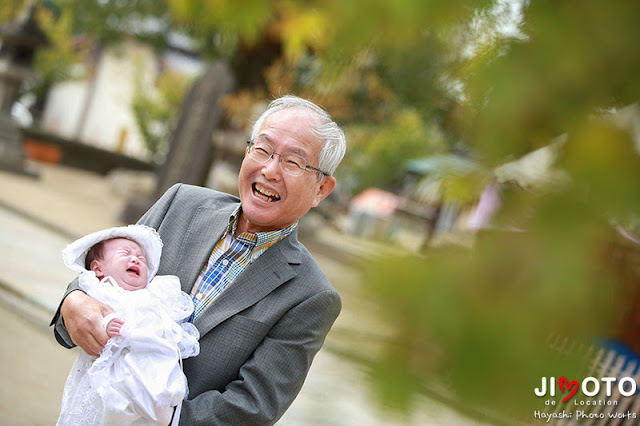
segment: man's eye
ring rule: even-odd
[[[294,160],[287,160],[287,165],[295,167],[303,168],[302,164],[298,161]]]
[[[304,168],[306,164],[304,158],[294,154],[285,154],[283,158],[283,159],[287,165],[288,166],[293,166],[301,168]]]

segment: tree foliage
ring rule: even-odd
[[[29,94],[34,95],[30,105],[34,113],[38,114],[42,109],[49,87],[56,82],[62,81],[73,77],[73,66],[79,62],[85,51],[74,40],[71,25],[72,14],[68,11],[62,12],[50,2],[43,2],[37,10],[36,19],[41,28],[48,38],[48,46],[39,46],[34,61],[35,75],[27,81],[22,90],[22,94]],[[0,22],[16,21],[27,10],[28,0],[14,0],[5,2],[0,5]]]
[[[86,52],[86,46],[76,42],[71,26],[71,15],[69,11],[65,10],[58,14],[50,10],[41,10],[39,14],[39,22],[49,39],[49,46],[39,50],[36,55],[34,67],[37,71],[36,78],[28,87],[29,91],[35,95],[36,100],[35,111],[40,112],[43,107],[49,89],[54,83],[75,78],[82,78],[84,74],[74,71],[74,66],[80,63]]]
[[[144,140],[147,149],[155,161],[160,162],[164,159],[169,144],[170,134],[175,124],[180,105],[192,79],[175,72],[165,72],[160,75],[156,84],[158,91],[147,95],[141,88],[139,83],[133,100],[132,107],[137,123]]]
[[[164,48],[167,44],[171,22],[165,1],[149,0],[106,1],[98,0],[57,0],[56,3],[61,10],[68,10],[73,14],[72,26],[74,34],[90,34],[95,42],[105,44],[119,43],[124,37],[134,36],[139,39],[159,48]]]
[[[386,183],[387,189],[400,190],[407,171],[402,166],[408,159],[424,157],[444,150],[442,136],[436,129],[431,128],[423,121],[422,117],[416,110],[408,109],[404,111],[398,111],[385,122],[374,125],[365,122],[357,125],[350,126],[350,150],[344,161],[348,164],[352,175],[358,177],[353,185],[352,192],[357,193],[369,187],[378,185],[382,182]]]
[[[3,2],[0,6],[0,22],[4,22],[8,20],[13,20],[17,18],[23,10],[27,3],[27,0],[8,0]]]
[[[570,184],[529,191],[512,188],[503,193],[502,209],[495,224],[504,230],[481,233],[472,252],[442,252],[433,249],[420,259],[395,259],[366,267],[367,295],[379,302],[380,312],[393,331],[380,353],[370,359],[371,371],[381,392],[406,411],[417,394],[447,388],[460,407],[493,414],[509,423],[510,416],[530,416],[531,410],[544,408],[542,400],[532,396],[541,377],[584,377],[579,357],[560,357],[545,345],[549,336],[562,336],[577,345],[594,345],[598,337],[613,337],[633,347],[638,335],[620,333],[631,309],[638,303],[637,297],[623,301],[619,294],[637,294],[638,274],[625,276],[631,267],[613,267],[613,260],[626,246],[611,223],[637,224],[640,164],[635,126],[619,126],[621,108],[638,102],[640,56],[633,52],[640,31],[633,22],[640,14],[640,4],[634,1],[562,3],[539,0],[525,5],[522,35],[481,42],[475,54],[449,68],[449,77],[462,83],[464,95],[452,123],[457,135],[463,135],[477,159],[492,167],[546,145],[562,134],[568,139],[560,145],[556,166],[568,173]],[[384,389],[399,389],[398,377],[405,378],[404,393],[393,396]],[[430,28],[433,21],[426,19],[418,28]],[[426,95],[419,100],[428,105],[432,98]],[[451,7],[472,6],[472,1]],[[398,42],[398,52],[404,52],[404,46]]]

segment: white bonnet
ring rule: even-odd
[[[86,271],[85,264],[86,256],[91,247],[102,241],[115,238],[127,238],[136,242],[141,248],[145,256],[147,263],[149,281],[154,277],[158,270],[163,245],[160,237],[155,229],[142,225],[127,225],[129,226],[114,227],[95,232],[84,236],[70,244],[62,250],[62,256],[65,265],[75,272],[81,273]]]

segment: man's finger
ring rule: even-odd
[[[101,352],[103,347],[108,342],[109,337],[106,331],[102,325],[102,318],[100,318],[100,322],[98,327],[92,328],[91,332],[91,336],[99,346],[99,352]]]
[[[101,345],[92,335],[87,341],[85,345],[77,345],[79,346],[88,354],[92,356],[99,356],[102,351],[104,345]]]

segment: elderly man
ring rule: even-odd
[[[188,380],[189,394],[181,409],[180,425],[262,425],[276,423],[300,391],[313,359],[342,308],[340,298],[307,250],[297,239],[297,220],[332,192],[336,181],[332,175],[345,153],[346,143],[343,132],[324,110],[310,102],[294,96],[286,96],[273,101],[254,125],[239,175],[239,198],[204,188],[178,184],[169,189],[138,222],[158,230],[165,245],[158,274],[178,275],[184,291],[191,294],[196,309],[191,319],[201,333],[200,356],[184,360],[184,371]],[[108,339],[100,321],[111,310],[78,290],[74,281],[70,286],[53,321],[57,340],[67,348],[77,344],[89,354],[98,355]]]

